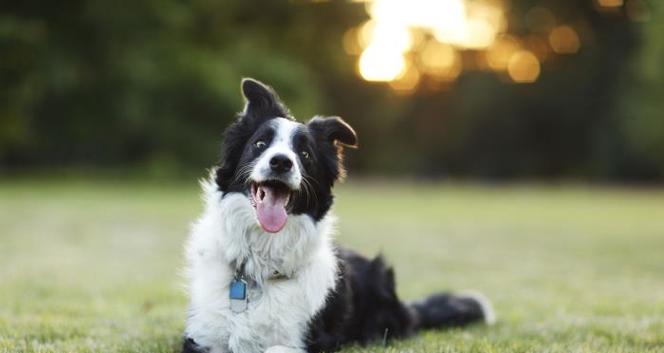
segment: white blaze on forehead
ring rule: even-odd
[[[302,178],[296,152],[295,152],[292,140],[299,126],[298,122],[279,117],[268,122],[274,130],[274,136],[267,150],[260,156],[253,169],[251,177],[254,181],[260,182],[268,179],[271,172],[269,163],[271,158],[277,155],[283,155],[291,159],[293,166],[287,178],[289,186],[293,189],[298,189]]]
[[[292,153],[292,138],[294,134],[297,129],[299,124],[291,120],[283,118],[276,118],[271,122],[269,122],[275,126],[275,135],[270,147],[276,146],[279,144],[285,145]]]

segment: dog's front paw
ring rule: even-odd
[[[280,345],[276,345],[268,348],[265,352],[266,353],[304,353],[304,351],[300,349],[292,347],[289,347]]]

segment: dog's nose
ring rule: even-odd
[[[270,160],[270,167],[274,172],[279,173],[284,173],[290,171],[293,165],[292,160],[285,155],[274,155]]]

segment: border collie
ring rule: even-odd
[[[238,118],[224,133],[222,161],[213,169],[209,180],[203,182],[205,208],[202,216],[193,226],[186,248],[190,300],[182,352],[236,353],[327,352],[336,350],[345,344],[363,344],[408,336],[419,330],[465,325],[476,321],[493,322],[493,313],[488,302],[479,295],[436,294],[418,302],[404,303],[397,297],[393,269],[387,266],[380,256],[370,259],[334,245],[331,240],[335,220],[330,211],[333,202],[332,187],[345,173],[342,164],[343,147],[357,147],[357,137],[353,129],[339,117],[315,117],[305,124],[297,122],[270,87],[251,79],[244,79],[240,87],[247,103]]]

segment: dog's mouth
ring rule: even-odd
[[[286,223],[288,215],[287,210],[293,192],[288,185],[283,182],[276,180],[270,180],[262,182],[252,182],[250,188],[250,200],[252,205],[256,210],[258,220],[262,229],[270,233],[276,233],[282,230]]]

